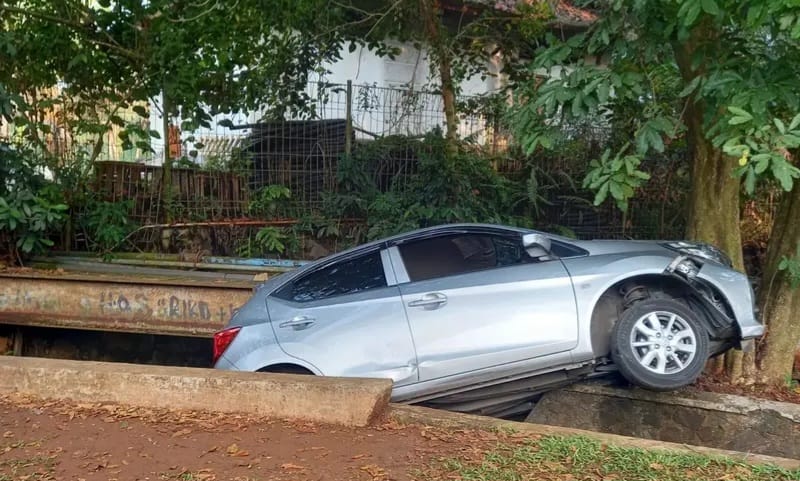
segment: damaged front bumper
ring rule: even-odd
[[[734,339],[730,339],[735,347],[747,352],[755,348],[755,340],[764,334],[765,328],[758,318],[758,310],[755,303],[755,294],[749,279],[746,275],[723,265],[686,255],[679,255],[669,265],[666,270],[682,280],[700,296],[719,323],[716,327],[722,328],[724,325],[737,327]]]

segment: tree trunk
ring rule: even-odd
[[[458,120],[457,122],[455,86],[452,74],[452,63],[450,53],[442,33],[442,26],[440,18],[440,6],[438,0],[420,0],[420,13],[424,24],[427,40],[434,59],[437,63],[441,84],[441,92],[445,117],[446,137],[449,147],[454,147],[457,136]]]
[[[707,106],[703,100],[688,97],[684,117],[687,130],[687,139],[692,164],[691,189],[689,200],[686,235],[688,239],[712,243],[723,250],[731,257],[734,267],[740,270],[744,269],[741,241],[739,195],[740,197],[740,181],[732,175],[736,162],[713,145],[706,136],[705,119]],[[695,49],[699,45],[705,45],[708,54],[713,54],[713,48],[708,48],[716,34],[710,27],[701,25],[693,29],[692,36],[684,43],[674,45],[675,56],[683,81],[687,84],[703,73],[704,65],[694,63]]]
[[[726,252],[731,258],[734,268],[744,271],[740,224],[740,181],[732,175],[736,162],[713,145],[706,136],[704,121],[707,106],[703,100],[689,97],[687,101],[684,121],[687,127],[687,139],[692,163],[691,186],[687,216],[687,239],[711,243]],[[703,62],[696,66],[693,61],[695,46],[705,44],[709,53],[714,51],[707,46],[716,34],[707,26],[696,27],[687,43],[674,45],[675,56],[682,78],[687,85],[698,75],[703,74]],[[729,351],[724,357],[720,356],[710,362],[708,367],[712,374],[721,374],[725,372],[733,383],[746,382],[745,374],[752,374],[754,357],[750,355],[745,356],[739,351]]]
[[[767,334],[758,342],[759,380],[771,384],[784,383],[792,372],[795,351],[800,340],[800,318],[797,314],[800,310],[800,290],[793,288],[785,271],[780,271],[778,267],[783,257],[791,258],[795,257],[800,235],[800,186],[796,185],[792,191],[784,194],[780,203],[771,234],[759,298],[759,303],[764,320],[767,324]]]
[[[735,163],[732,158],[713,146],[705,137],[702,127],[702,110],[690,107],[687,112],[688,138],[692,161],[692,182],[687,215],[687,239],[709,242],[720,248],[730,256],[735,268],[743,271],[744,267],[741,242],[739,197],[740,193],[740,183],[738,178],[733,177],[732,173]]]

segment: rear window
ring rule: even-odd
[[[379,250],[365,255],[335,263],[322,269],[314,271],[295,280],[275,295],[280,298],[297,302],[307,302],[325,299],[386,287],[387,283]]]

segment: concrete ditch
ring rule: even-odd
[[[792,459],[779,448],[767,454],[757,454],[751,449],[734,450],[692,445],[687,441],[669,442],[553,425],[552,418],[544,423],[522,423],[406,405],[390,404],[391,381],[378,379],[340,378],[218,371],[211,369],[135,365],[131,364],[46,359],[26,357],[0,356],[0,394],[22,394],[44,399],[59,399],[82,403],[113,403],[140,407],[241,413],[280,419],[298,420],[352,426],[365,426],[387,418],[404,424],[417,424],[459,429],[507,429],[536,436],[559,435],[580,435],[596,439],[602,442],[622,446],[727,457],[751,463],[767,463],[793,469],[800,468],[800,459]],[[783,438],[786,445],[796,443],[795,438]],[[741,407],[739,416],[751,412]],[[583,405],[578,412],[586,413],[587,406]],[[582,386],[573,386],[572,393]]]
[[[235,372],[206,369],[47,359],[26,357],[0,356],[0,394],[24,394],[46,399],[60,399],[83,403],[109,402],[141,407],[242,413],[281,419],[291,419],[352,426],[366,426],[381,418],[387,409],[392,385],[391,380],[300,376],[296,375]]]
[[[578,384],[545,394],[533,409],[526,422],[610,433],[665,442],[680,443],[800,459],[800,405],[716,393],[687,391],[659,393],[633,388],[622,388],[607,382]]]
[[[772,455],[757,454],[744,451],[727,450],[693,445],[686,443],[674,443],[599,432],[595,431],[527,422],[517,422],[466,414],[443,411],[429,408],[404,405],[390,405],[389,417],[399,423],[412,424],[420,424],[444,428],[463,429],[503,430],[535,436],[581,436],[594,439],[602,443],[611,444],[622,447],[668,451],[674,453],[696,454],[714,457],[723,457],[752,464],[770,464],[789,469],[800,469],[800,460]]]

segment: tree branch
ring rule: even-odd
[[[68,27],[79,33],[97,33],[88,29],[97,25],[93,24],[86,24],[70,20],[45,13],[31,11],[22,8],[0,5],[0,14],[6,12],[14,13],[43,21]],[[138,61],[144,58],[136,52],[120,45],[107,32],[100,30],[111,42],[107,42],[86,36],[86,40],[94,44],[107,47],[114,50],[129,59]]]

